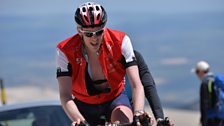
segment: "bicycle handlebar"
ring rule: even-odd
[[[99,125],[96,126],[137,126],[133,123],[127,123],[121,124],[111,123],[107,123],[109,124]],[[82,124],[78,124],[78,125],[75,126],[88,126],[90,125]],[[147,126],[152,126],[150,124]]]
[[[105,122],[105,124],[97,125],[98,126],[137,126],[133,123],[126,123],[122,124],[112,123]],[[175,125],[171,125],[168,118],[166,116],[165,120],[162,121],[157,123],[157,126],[173,126]],[[87,123],[82,123],[80,124],[76,124],[76,126],[89,126],[89,124]],[[146,124],[143,126],[147,125],[148,126],[152,126],[150,124]]]
[[[135,124],[131,123],[118,124],[112,123],[108,123],[110,124],[100,125],[98,126],[137,126]],[[152,126],[150,124],[147,126]]]
[[[131,123],[119,124],[109,123],[111,124],[106,124],[102,126],[135,126]]]

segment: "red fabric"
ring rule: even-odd
[[[57,47],[67,56],[69,62],[72,66],[72,92],[73,94],[77,99],[86,103],[93,104],[98,104],[106,102],[111,100],[118,96],[122,91],[124,87],[124,83],[125,69],[121,63],[120,62],[122,58],[122,47],[121,49],[123,39],[125,35],[123,32],[107,29],[106,30],[105,28],[103,41],[101,50],[100,51],[99,60],[103,69],[104,74],[109,83],[111,88],[111,92],[107,93],[103,93],[99,95],[93,96],[89,96],[87,92],[85,81],[85,71],[86,63],[85,59],[82,54],[82,41],[81,37],[77,34],[59,43]]]

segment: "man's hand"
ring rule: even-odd
[[[151,117],[150,117],[148,113],[144,112],[145,113],[134,115],[134,117],[133,122],[134,126],[152,126],[153,125],[153,121]]]
[[[78,120],[73,122],[72,122],[71,126],[90,126],[88,122],[85,120],[82,121]]]
[[[168,119],[170,118],[166,117],[164,118],[166,119],[161,119],[157,121],[157,126],[174,126],[173,122]]]

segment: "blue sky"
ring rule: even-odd
[[[223,4],[224,6],[224,1],[220,0],[171,0],[167,1],[161,0],[149,0],[133,1],[125,0],[119,1],[109,0],[105,1],[99,0],[94,1],[101,4],[109,11],[107,12],[118,12],[133,13],[137,11],[138,12],[145,12],[163,14],[187,13],[204,12],[219,11],[223,11],[224,9]],[[63,13],[65,14],[69,13],[73,13],[74,9],[81,3],[83,3],[87,1],[85,0],[70,0],[66,1],[60,0],[37,0],[39,1],[31,0],[22,0],[18,1],[12,0],[1,0],[0,10],[1,10],[0,14],[10,15],[8,14],[17,15],[23,15],[23,14],[27,15],[32,14],[30,15],[47,14],[55,14],[59,13],[59,14]]]

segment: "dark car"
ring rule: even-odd
[[[37,102],[28,103],[9,105],[1,106],[0,109],[0,126],[69,126],[71,125],[71,121],[70,120],[65,113],[61,106],[59,101],[41,101]]]

